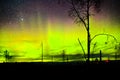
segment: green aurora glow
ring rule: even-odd
[[[56,17],[48,17],[44,20],[41,18],[44,16],[40,15],[35,16],[30,16],[27,20],[25,19],[22,20],[18,23],[8,24],[2,25],[1,29],[0,30],[0,47],[1,53],[2,55],[5,50],[8,50],[11,55],[17,55],[22,56],[22,59],[16,59],[16,61],[24,62],[25,61],[31,62],[35,60],[31,60],[33,59],[38,59],[38,63],[40,61],[42,53],[42,47],[43,49],[43,54],[44,56],[57,55],[61,55],[62,51],[65,50],[67,56],[68,55],[83,54],[83,52],[81,46],[79,45],[78,38],[79,38],[85,50],[86,55],[87,53],[87,36],[86,31],[82,24],[75,24],[72,19],[68,18],[67,18],[64,20],[60,18]],[[120,27],[120,23],[117,23],[111,19],[109,15],[103,14],[100,15],[100,12],[99,14],[95,16],[90,18],[90,29],[91,35],[92,37],[97,34],[110,34],[114,36],[117,40],[119,43],[120,41],[120,37],[119,39],[120,33],[119,34]],[[118,45],[113,38],[109,36],[108,40],[107,41],[107,36],[104,36],[102,35],[97,37],[92,41],[91,46],[91,53],[93,50],[93,45],[96,41],[97,43],[97,47],[96,45],[94,55],[95,53],[97,54],[101,49],[103,54],[114,54],[117,50],[115,49],[115,45]],[[44,59],[44,61],[51,61],[51,57],[50,60],[49,59]],[[4,58],[1,58],[1,62],[4,61]],[[105,42],[108,42],[108,44],[105,44]],[[41,45],[43,42],[43,46]],[[60,60],[58,59],[58,61],[62,61]],[[109,48],[111,49],[106,49]]]

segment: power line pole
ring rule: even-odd
[[[41,44],[42,48],[42,52],[41,59],[43,63],[43,42]]]
[[[100,63],[102,60],[102,51],[100,49]]]

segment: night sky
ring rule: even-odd
[[[17,22],[22,18],[28,19],[31,16],[36,16],[37,14],[41,14],[44,18],[49,17],[51,17],[62,18],[62,19],[67,17],[67,13],[66,12],[68,11],[65,11],[69,8],[64,8],[67,6],[63,5],[61,6],[59,5],[57,0],[28,0],[30,1],[22,0],[1,0],[0,3],[0,23],[2,24],[6,23],[15,22],[13,21]],[[119,9],[120,1],[118,0],[102,0],[102,6],[101,6],[104,11],[104,13],[108,14],[113,18],[119,21],[120,21],[119,19],[120,19],[119,15],[120,13],[120,7]]]
[[[0,41],[0,45],[3,50],[7,49],[14,53],[21,54],[25,53],[25,55],[30,56],[35,52],[36,52],[35,56],[40,53],[41,49],[41,44],[43,41],[45,53],[54,53],[52,54],[58,53],[62,50],[65,49],[67,53],[76,53],[81,52],[81,49],[77,40],[79,38],[81,39],[82,45],[83,43],[85,50],[86,48],[86,33],[85,28],[74,23],[74,20],[70,17],[68,16],[69,6],[65,5],[59,5],[57,1],[58,0],[0,0],[0,37],[1,37]],[[91,17],[91,35],[93,36],[94,34],[103,33],[108,33],[114,35],[120,42],[120,37],[119,39],[120,33],[119,34],[120,27],[120,0],[102,0],[101,8],[101,12],[96,14],[92,19]],[[52,52],[49,51],[54,51]]]
[[[28,19],[32,16],[34,17],[38,15],[41,15],[45,20],[48,17],[52,17],[61,18],[61,19],[66,17],[67,16],[63,14],[66,14],[64,9],[65,9],[63,5],[63,7],[59,5],[58,4],[57,0],[28,0],[30,1],[22,0],[1,0],[0,3],[0,18],[1,16],[0,20],[1,24],[12,22],[19,22],[19,21],[21,18]]]

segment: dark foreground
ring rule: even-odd
[[[83,62],[68,62],[70,63],[64,62],[65,63],[58,62],[60,63],[56,62],[57,63],[53,62],[55,63],[49,62],[50,63],[45,62],[45,63],[36,62],[26,63],[28,62],[22,63],[1,63],[0,65],[0,69],[3,70],[9,70],[7,71],[11,70],[10,71],[14,70],[21,71],[21,72],[24,71],[28,72],[30,71],[34,71],[39,73],[48,72],[50,74],[55,73],[53,74],[59,73],[59,72],[63,74],[63,73],[65,74],[70,73],[68,74],[73,73],[71,74],[76,73],[83,72],[88,73],[95,72],[93,73],[99,72],[103,73],[108,72],[110,73],[114,71],[115,73],[120,72],[120,61],[111,61],[107,62],[104,61],[100,62],[89,62],[91,63]]]

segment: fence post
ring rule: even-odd
[[[65,51],[64,49],[62,54],[63,62],[65,62]]]
[[[100,49],[100,63],[102,60],[102,51]]]

